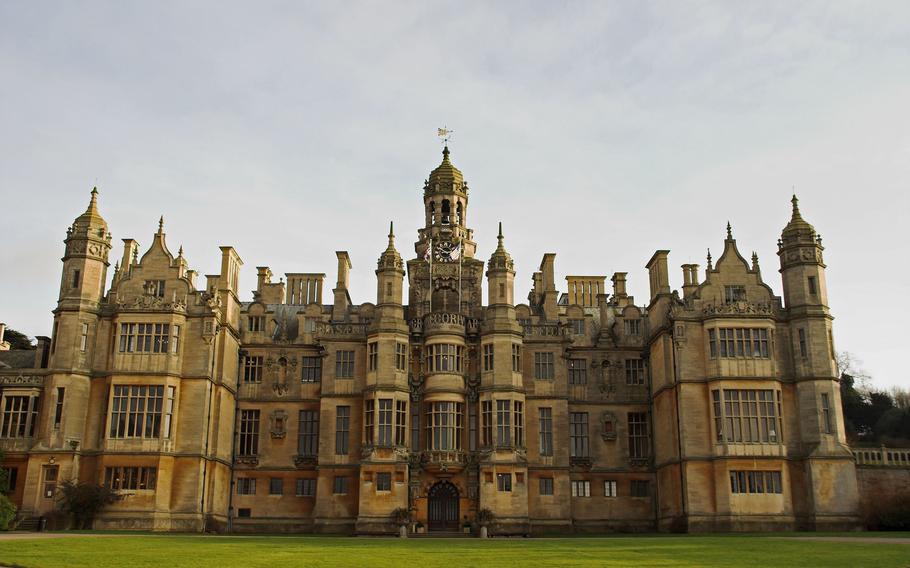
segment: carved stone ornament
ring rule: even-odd
[[[272,412],[269,417],[270,427],[270,434],[272,438],[284,438],[287,433],[287,425],[288,413],[280,409]]]
[[[259,462],[258,456],[239,456],[235,459],[237,464],[243,464],[247,465],[258,466]]]
[[[601,414],[601,435],[603,440],[607,441],[612,440],[616,440],[617,436],[616,428],[617,426],[617,420],[615,414],[612,412],[606,411]]]
[[[316,455],[294,455],[293,460],[295,467],[300,468],[308,466],[315,466],[318,460]]]

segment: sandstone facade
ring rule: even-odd
[[[3,465],[16,470],[13,497],[27,516],[51,511],[57,484],[66,478],[108,484],[128,495],[96,520],[97,528],[370,533],[394,532],[389,516],[397,508],[411,509],[416,529],[461,531],[472,525],[479,510],[491,509],[502,533],[849,528],[857,523],[857,481],[853,458],[845,441],[820,238],[792,202],[792,217],[778,241],[784,300],[764,282],[757,258],[743,259],[729,226],[721,256],[702,273],[697,265],[684,264],[682,293],[670,289],[667,251],[657,251],[647,264],[651,298],[642,306],[626,293],[626,272],[613,273],[610,292],[604,276],[568,276],[564,293],[557,290],[554,254],[544,255],[526,303],[515,304],[513,263],[500,228],[499,245],[486,263],[479,259],[468,222],[469,187],[446,151],[423,187],[424,223],[409,261],[398,254],[392,230],[376,267],[376,303],[352,304],[349,292],[350,258],[337,251],[337,277],[329,298],[323,273],[292,273],[275,283],[269,267],[258,267],[258,284],[250,302],[237,287],[242,260],[232,247],[221,247],[221,273],[201,278],[167,248],[163,223],[141,256],[138,242],[124,238],[122,257],[108,279],[111,238],[93,192],[89,207],[67,230],[60,291],[47,361],[30,369],[0,370],[0,447],[7,453]]]

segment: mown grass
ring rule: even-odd
[[[378,568],[430,567],[463,568],[476,566],[515,567],[563,566],[567,567],[686,566],[698,567],[755,566],[795,567],[822,566],[828,568],[866,566],[883,567],[910,567],[910,545],[900,544],[848,542],[821,542],[804,539],[788,539],[775,535],[678,536],[530,539],[419,539],[307,537],[151,535],[121,536],[110,535],[44,539],[0,540],[0,564],[29,567],[86,567],[97,568],[131,566],[141,567],[192,568],[242,566],[246,568],[283,566],[330,567],[368,566]],[[851,536],[879,536],[866,533]]]

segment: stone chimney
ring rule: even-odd
[[[347,319],[348,315],[348,309],[351,304],[351,300],[349,292],[349,277],[352,266],[349,255],[347,251],[336,251],[337,263],[337,279],[336,286],[334,290],[334,302],[332,314],[333,321],[343,321]]]
[[[10,344],[4,340],[6,325],[5,323],[0,322],[0,351],[8,351],[10,348]]]
[[[669,250],[657,250],[645,266],[649,270],[650,293],[650,298],[652,302],[660,295],[670,294],[670,290],[668,274],[668,258]]]
[[[681,267],[683,271],[683,278],[684,282],[682,287],[684,298],[690,297],[699,286],[699,280],[698,271],[699,265],[695,264],[683,264]]]

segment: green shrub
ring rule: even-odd
[[[10,530],[10,525],[16,515],[17,510],[15,506],[12,502],[6,495],[0,494],[0,530]]]

